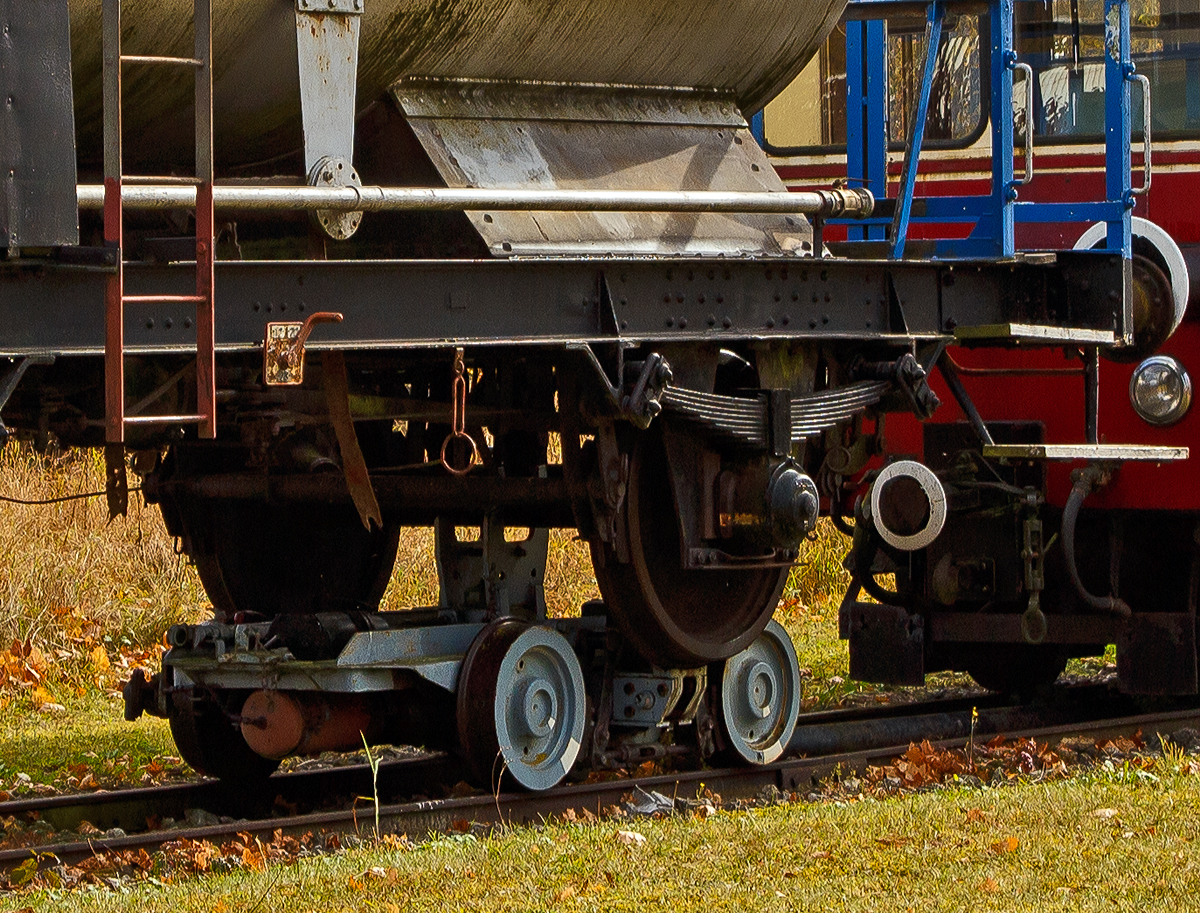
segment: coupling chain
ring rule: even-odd
[[[452,430],[443,443],[440,453],[441,464],[449,473],[460,476],[464,475],[480,462],[477,444],[465,429],[465,419],[467,388],[465,372],[464,349],[460,347],[455,349],[455,355],[453,367],[454,375],[452,383]],[[450,459],[450,447],[454,441],[465,441],[469,455],[465,466],[461,468],[455,466]]]

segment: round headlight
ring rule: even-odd
[[[1192,396],[1192,383],[1187,372],[1179,361],[1169,356],[1157,355],[1146,359],[1140,363],[1133,373],[1129,388],[1130,401],[1134,409],[1143,420],[1156,425],[1170,425],[1182,419],[1190,407]]]

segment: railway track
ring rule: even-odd
[[[693,797],[705,787],[728,801],[754,798],[770,787],[788,793],[806,791],[832,774],[858,772],[902,755],[911,742],[928,739],[938,748],[963,747],[971,735],[972,707],[979,709],[973,733],[976,738],[1002,733],[1009,738],[1031,738],[1052,744],[1074,735],[1098,739],[1131,736],[1140,731],[1145,740],[1200,725],[1200,705],[1153,713],[1131,713],[1133,702],[1120,700],[1114,717],[1112,696],[1100,685],[1064,690],[1058,701],[1043,707],[1013,707],[993,698],[932,701],[905,707],[860,708],[811,714],[798,729],[793,748],[783,760],[764,766],[703,770],[571,785],[540,793],[480,794],[442,798],[462,773],[457,761],[444,755],[428,755],[379,765],[376,794],[367,765],[298,772],[272,777],[269,797],[248,798],[213,780],[110,792],[16,800],[0,804],[0,816],[48,822],[57,832],[72,831],[85,821],[103,830],[122,828],[126,835],[72,839],[59,833],[43,845],[0,850],[0,872],[9,870],[36,855],[50,864],[76,864],[98,852],[152,849],[174,840],[225,841],[240,833],[270,839],[278,830],[288,835],[372,832],[376,822],[373,802],[364,807],[354,797],[379,795],[379,833],[421,834],[447,831],[464,825],[528,824],[572,810],[600,813],[632,796]],[[185,817],[188,809],[203,809],[208,821],[220,817],[221,822],[144,831],[148,818]]]

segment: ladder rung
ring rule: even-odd
[[[124,420],[127,426],[132,425],[145,426],[167,424],[197,424],[207,421],[208,416],[191,414],[183,415],[126,416]]]
[[[204,61],[196,58],[187,58],[163,56],[123,55],[120,57],[122,64],[169,65],[186,66],[196,68],[201,68],[205,65]]]
[[[121,179],[122,183],[133,185],[150,185],[197,186],[202,182],[200,178],[188,176],[159,176],[137,175],[123,175]]]
[[[200,303],[209,301],[208,296],[202,295],[138,295],[132,296],[124,295],[121,300],[128,303]]]

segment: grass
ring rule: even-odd
[[[1060,910],[1190,909],[1200,885],[1200,776],[1164,773],[1143,787],[1097,777],[1003,788],[911,794],[897,799],[783,805],[697,818],[602,822],[583,825],[556,823],[480,839],[469,835],[357,849],[258,871],[251,867],[219,875],[112,890],[27,893],[13,903],[37,911],[255,911],[590,910],[687,911],[820,909],[825,911]],[[636,831],[646,842],[623,842],[620,831]]]
[[[165,722],[144,717],[134,726],[122,721],[118,687],[134,667],[156,668],[163,634],[172,623],[203,620],[209,605],[194,569],[177,553],[156,509],[133,497],[130,517],[109,522],[102,497],[39,506],[0,502],[0,626],[0,790],[11,786],[16,771],[61,788],[85,766],[102,782],[124,779],[175,752]],[[824,523],[791,576],[777,616],[797,642],[801,663],[816,684],[809,693],[827,704],[861,687],[847,681],[845,648],[837,639],[836,599],[847,582],[840,563],[846,540]],[[103,490],[103,458],[94,450],[42,457],[26,447],[10,446],[0,452],[0,494],[10,498],[40,500]],[[599,596],[586,545],[566,530],[553,530],[545,584],[548,611],[555,616],[576,615],[582,602]],[[438,603],[432,530],[405,530],[394,574],[382,602],[385,611]]]
[[[1017,782],[1006,789],[942,790],[879,801],[866,797],[722,813],[705,819],[607,820],[586,825],[557,823],[480,837],[470,833],[413,843],[395,839],[264,869],[252,846],[228,861],[214,860],[204,876],[159,875],[68,892],[48,890],[0,896],[0,910],[299,911],[316,909],[378,911],[462,909],[495,910],[870,910],[1187,909],[1200,887],[1200,775],[1178,752],[1165,752],[1152,769],[1107,763],[1065,782]],[[130,519],[107,525],[101,501],[78,501],[46,508],[0,504],[0,644],[0,676],[0,790],[25,774],[34,782],[69,785],[87,770],[101,780],[129,782],[160,775],[174,749],[163,721],[123,722],[114,690],[129,661],[151,661],[162,630],[172,621],[202,618],[207,605],[193,570],[178,556],[154,509],[136,507]],[[836,601],[846,580],[839,564],[845,540],[824,525],[791,577],[777,616],[793,636],[808,677],[809,702],[833,703],[861,687],[847,680],[845,647],[837,639]],[[11,446],[0,455],[0,493],[30,499],[97,490],[103,486],[100,462],[87,454],[49,460]],[[557,534],[547,575],[547,600],[554,614],[567,614],[596,592],[583,544]],[[431,533],[406,535],[385,608],[437,601]],[[642,846],[619,835],[630,830],[646,838]]]

